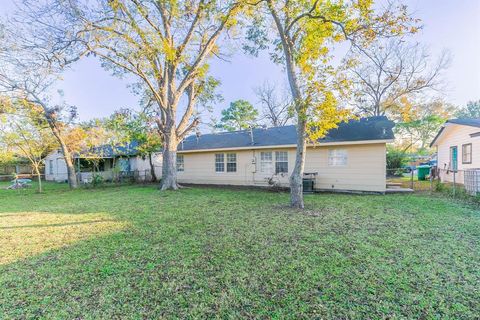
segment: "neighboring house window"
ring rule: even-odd
[[[49,174],[52,175],[54,174],[53,164],[53,160],[49,160]]]
[[[462,163],[465,164],[471,164],[472,162],[472,144],[470,143],[471,144],[466,144],[462,145]]]
[[[275,172],[276,174],[281,173],[288,173],[288,152],[284,151],[276,151],[275,154]]]
[[[450,169],[454,171],[458,170],[458,151],[457,146],[453,146],[451,147],[450,148]]]
[[[178,172],[184,172],[184,155],[178,155],[177,153],[176,163],[176,167]]]
[[[218,172],[224,172],[225,170],[224,158],[224,154],[222,153],[220,154],[215,154],[215,171]]]
[[[260,167],[260,172],[267,173],[272,173],[273,171],[273,163],[272,152],[261,152]]]
[[[331,166],[346,166],[347,164],[348,157],[348,153],[346,149],[330,149],[328,155],[328,165]]]
[[[227,172],[235,172],[237,171],[236,154],[234,153],[227,153]]]

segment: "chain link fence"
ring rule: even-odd
[[[413,191],[448,191],[451,195],[456,196],[462,194],[467,194],[473,196],[480,196],[480,169],[454,170],[444,169],[440,169],[436,167],[427,168],[423,168],[424,172],[419,172],[422,168],[407,167],[405,168],[387,169],[387,188],[393,189],[398,188],[409,189]]]
[[[408,168],[403,168],[387,169],[387,189],[409,189],[413,191],[428,191],[432,189],[430,184],[429,177],[421,178],[419,179],[418,173],[418,169],[412,168],[406,167]]]
[[[159,178],[154,176],[149,168],[145,170],[117,171],[111,171],[89,172],[83,172],[77,173],[77,177],[79,181],[84,184],[90,184],[95,182],[100,177],[102,182],[123,183],[150,183],[155,182],[155,180]],[[156,167],[155,173],[159,171]]]

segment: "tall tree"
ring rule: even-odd
[[[480,119],[480,100],[476,100],[478,101],[469,101],[466,106],[465,106],[457,111],[455,115],[458,118]]]
[[[304,208],[302,181],[306,151],[307,139],[314,141],[323,136],[341,121],[348,118],[348,111],[339,108],[334,93],[334,81],[331,79],[335,74],[331,61],[334,44],[348,39],[360,46],[366,46],[379,34],[384,35],[403,32],[405,23],[409,21],[405,7],[396,8],[390,6],[377,16],[372,8],[373,1],[339,1],[301,0],[293,2],[288,0],[265,0],[267,11],[273,21],[276,37],[273,43],[273,60],[284,65],[294,104],[297,128],[297,145],[295,166],[290,178],[291,206],[298,208]],[[265,32],[251,32],[247,35],[258,40],[262,40]]]
[[[429,144],[447,119],[451,117],[454,111],[454,106],[439,99],[424,103],[415,103],[405,98],[401,100],[402,105],[400,115],[397,119],[397,123],[395,130],[399,137],[397,140],[401,145],[401,149],[405,152],[410,149],[414,148],[421,153],[427,151]]]
[[[0,117],[4,125],[1,129],[0,134],[0,145],[4,145],[17,155],[28,159],[37,177],[38,183],[38,192],[42,192],[42,185],[41,172],[44,165],[44,158],[53,150],[56,145],[55,140],[42,114],[42,110],[34,107],[32,108],[24,108],[25,112],[21,114],[17,113],[7,113]]]
[[[221,111],[222,116],[219,123],[217,127],[224,129],[228,131],[242,130],[250,128],[256,126],[258,121],[258,112],[251,103],[245,100],[237,100],[230,103],[230,106],[228,108]]]
[[[372,116],[391,115],[393,109],[400,104],[400,99],[405,96],[410,99],[415,96],[440,89],[442,84],[441,76],[449,64],[450,58],[447,51],[442,52],[437,61],[432,61],[427,49],[418,43],[410,44],[403,39],[389,39],[388,41],[378,40],[372,45],[367,48],[356,45],[347,59],[351,60],[346,65],[353,83],[351,102],[362,115]]]
[[[9,21],[9,29],[0,24],[0,81],[0,93],[5,97],[14,102],[13,106],[25,110],[17,110],[21,112],[30,112],[25,109],[38,107],[62,150],[67,167],[69,184],[71,188],[77,188],[77,179],[71,149],[67,143],[66,136],[69,125],[76,117],[76,108],[65,103],[54,103],[50,94],[53,87],[64,69],[70,62],[67,57],[71,55],[69,51],[63,48],[61,44],[55,41],[55,37],[48,38],[42,37],[41,32],[45,29],[39,27],[34,31],[40,33],[34,36],[31,25]]]
[[[291,121],[294,115],[292,110],[293,104],[290,97],[283,96],[279,97],[276,86],[266,81],[262,86],[256,87],[254,90],[259,100],[259,102],[262,106],[262,115],[265,122],[266,120],[268,124],[274,127],[284,126]]]
[[[55,0],[49,8],[57,8],[57,13],[69,18],[77,24],[75,31],[68,30],[65,34],[75,43],[102,59],[104,66],[117,75],[128,74],[136,78],[138,87],[147,92],[156,105],[155,120],[163,142],[163,172],[161,189],[177,189],[176,152],[178,144],[189,132],[199,124],[197,101],[210,96],[217,83],[214,79],[208,76],[210,58],[220,53],[219,40],[226,31],[233,29],[237,22],[236,17],[242,8],[241,2],[232,0],[173,0],[169,1],[139,0],[118,0],[106,1],[98,0],[88,2]],[[49,15],[36,18],[49,25]],[[31,5],[35,6],[34,1],[30,1]]]

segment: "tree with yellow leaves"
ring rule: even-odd
[[[429,145],[447,119],[452,117],[455,111],[454,106],[440,99],[436,99],[426,102],[422,102],[410,101],[406,96],[401,99],[401,105],[398,117],[394,119],[397,121],[395,130],[398,135],[396,143],[404,153],[409,150],[414,150],[420,153],[428,152]]]
[[[366,47],[379,36],[394,36],[408,31],[414,21],[409,17],[405,6],[397,6],[390,4],[377,14],[373,8],[373,0],[348,1],[299,0],[295,1],[283,0],[263,0],[256,4],[263,4],[264,14],[272,19],[266,22],[257,16],[254,20],[254,29],[247,33],[251,40],[256,40],[260,49],[267,48],[268,35],[275,34],[271,55],[274,61],[284,65],[295,107],[297,130],[297,145],[295,166],[290,178],[291,206],[297,208],[304,208],[302,183],[307,143],[314,142],[325,135],[328,131],[336,127],[338,123],[349,118],[350,114],[348,110],[339,107],[335,93],[346,89],[348,82],[336,80],[336,70],[332,62],[333,54],[336,44],[347,41],[360,47]],[[271,22],[272,30],[268,30]],[[268,31],[261,31],[262,27]]]
[[[47,122],[42,114],[41,108],[21,108],[22,112],[18,112],[19,108],[17,108],[15,113],[7,111],[0,115],[0,146],[3,146],[13,154],[26,158],[30,163],[37,178],[38,184],[38,192],[42,192],[42,185],[41,172],[44,165],[44,160],[51,150],[56,146],[56,142]]]

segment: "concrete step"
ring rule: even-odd
[[[387,182],[387,187],[391,187],[398,186],[398,187],[402,186],[402,183],[400,182]]]
[[[386,193],[390,194],[395,193],[413,193],[414,191],[413,189],[405,188],[387,188],[385,192]]]

